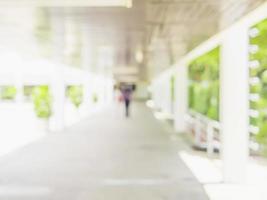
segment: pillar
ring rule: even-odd
[[[86,115],[92,110],[93,102],[92,98],[93,94],[92,86],[93,82],[91,76],[90,77],[89,73],[86,73],[83,78],[83,99],[82,108],[82,112]]]
[[[82,69],[88,71],[84,77],[83,84],[83,106],[89,113],[89,111],[93,105],[92,102],[93,88],[92,90],[93,81],[90,73],[92,73],[92,64],[93,66],[92,57],[92,38],[89,25],[88,24],[87,17],[86,19],[82,25],[82,42],[83,40],[82,47]]]
[[[55,132],[63,130],[65,125],[64,120],[64,116],[65,96],[65,89],[64,80],[61,73],[62,73],[63,70],[59,69],[56,69],[55,72],[56,73],[52,79],[52,81],[50,85],[50,88],[52,96],[52,115],[50,119],[50,130]]]
[[[220,74],[221,84],[220,93],[221,91],[220,106],[221,134],[222,144],[221,148],[222,152],[223,172],[223,181],[229,183],[241,183],[245,181],[246,173],[246,168],[249,148],[248,147],[249,134],[248,125],[248,91],[249,93],[248,84],[248,39],[247,28],[240,25],[231,28],[225,33],[222,45],[221,54],[221,65]]]
[[[52,96],[52,115],[49,123],[49,127],[51,131],[60,131],[64,129],[64,117],[65,95],[64,71],[62,64],[64,60],[65,38],[64,36],[65,34],[64,13],[60,12],[60,9],[56,8],[51,8],[52,27],[53,39],[53,59],[55,64],[55,68],[53,76],[50,82],[50,88]]]
[[[24,87],[22,73],[20,69],[17,69],[16,76],[15,74],[15,79],[16,95],[16,99],[15,99],[17,103],[23,103],[24,97]]]
[[[187,68],[185,64],[180,64],[182,65],[177,66],[177,70],[175,70],[175,75],[176,79],[175,86],[175,97],[174,110],[174,114],[175,130],[178,132],[185,132],[186,130],[186,117],[188,109],[188,93],[187,95],[188,89],[188,85]]]

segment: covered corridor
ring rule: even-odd
[[[0,200],[178,200],[267,200],[267,168],[267,0],[0,0]],[[126,114],[130,105],[130,117]]]
[[[174,133],[166,123],[157,121],[150,110],[142,103],[135,103],[132,108],[132,117],[128,119],[124,118],[121,105],[116,105],[92,116],[69,128],[62,132],[48,135],[44,138],[10,154],[0,161],[0,199],[17,200],[85,200],[89,199],[98,200],[134,200],[138,199],[153,200],[204,200],[208,199],[202,187],[178,155],[178,152],[187,148],[182,138],[172,139]]]

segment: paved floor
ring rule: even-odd
[[[201,186],[179,158],[177,153],[182,144],[179,140],[170,140],[172,133],[164,128],[161,123],[157,122],[150,111],[143,104],[134,104],[132,118],[128,119],[123,118],[121,107],[116,106],[87,119],[63,132],[49,135],[43,139],[25,147],[0,159],[0,200],[99,200],[206,200],[207,198]]]

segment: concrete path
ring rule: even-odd
[[[182,147],[182,142],[170,140],[172,132],[166,130],[162,124],[156,121],[151,112],[142,104],[134,104],[131,119],[125,119],[122,114],[122,108],[116,106],[89,118],[61,133],[52,134],[39,141],[25,147],[0,159],[0,200],[206,200],[207,198],[201,186],[195,179],[191,173],[179,158],[177,152]]]

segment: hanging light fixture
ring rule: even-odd
[[[143,53],[141,49],[138,49],[135,54],[135,58],[138,63],[142,63],[144,58],[144,57]]]

